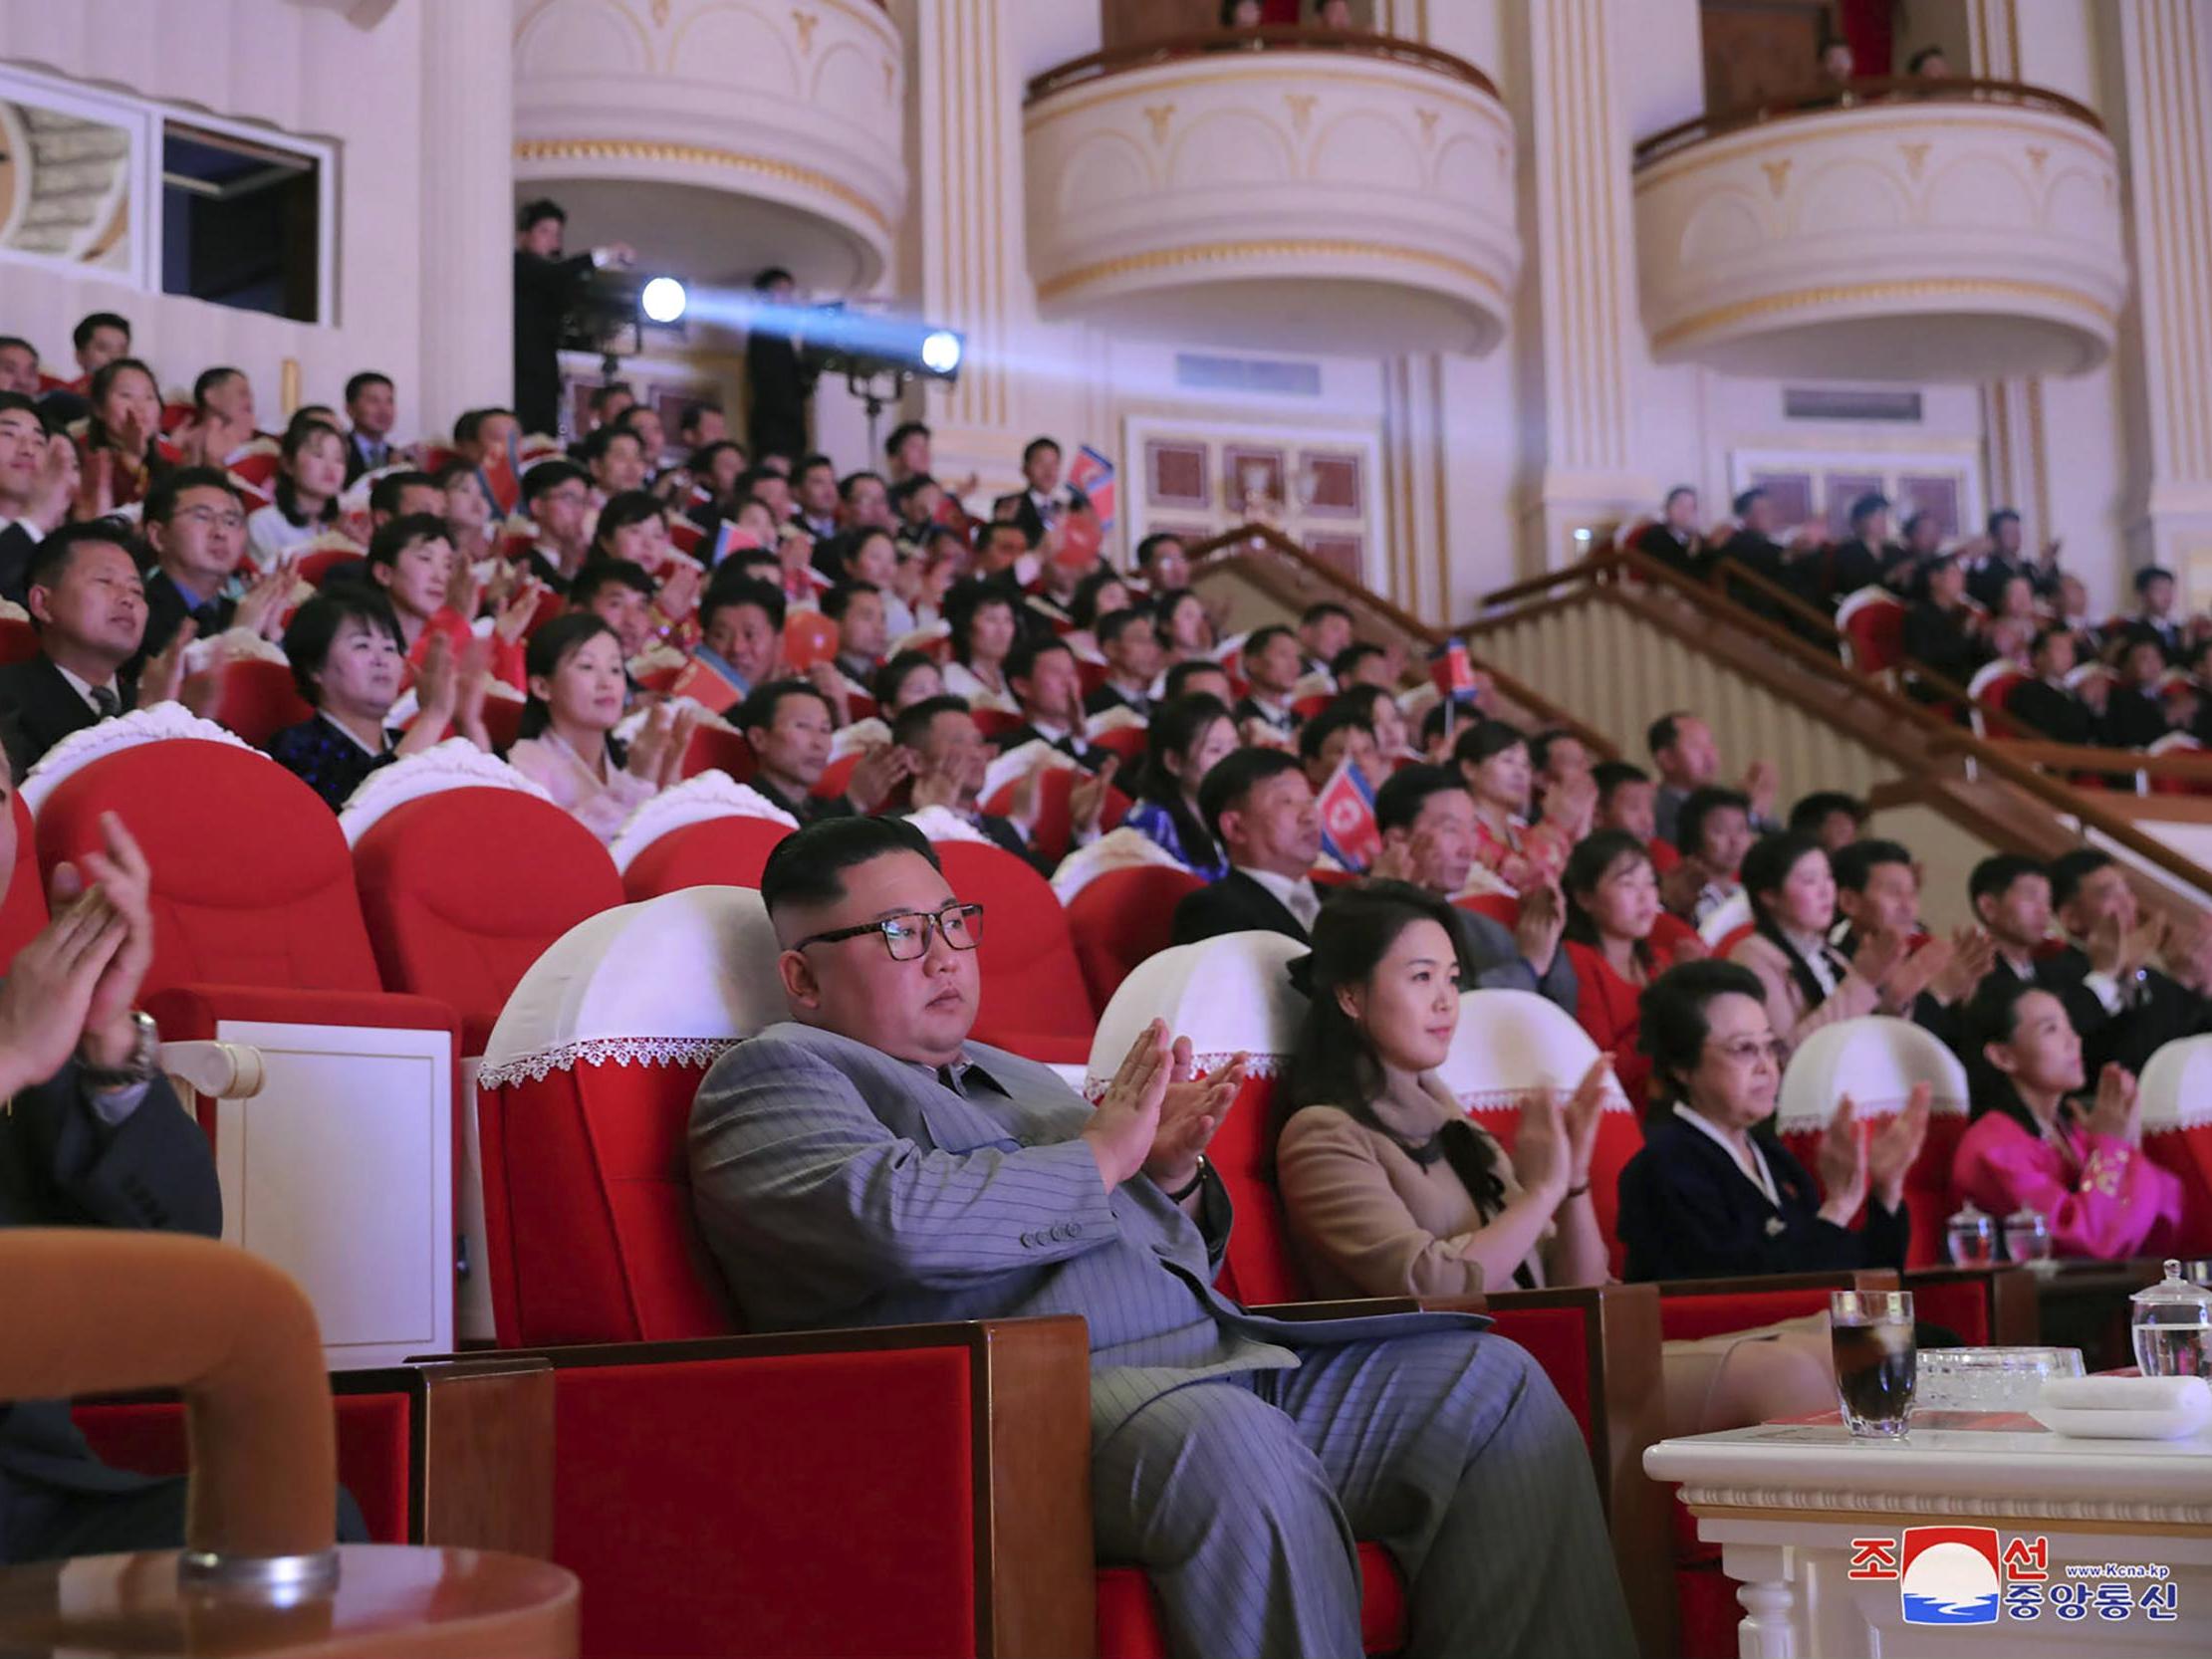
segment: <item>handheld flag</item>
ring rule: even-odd
[[[1347,870],[1365,871],[1381,850],[1380,833],[1375,821],[1373,791],[1362,771],[1348,759],[1340,764],[1316,799],[1323,834],[1323,849]]]

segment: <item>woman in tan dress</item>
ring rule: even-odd
[[[1435,1071],[1448,1055],[1457,1021],[1462,970],[1449,903],[1404,883],[1370,882],[1333,897],[1314,927],[1312,954],[1293,967],[1311,1001],[1283,1093],[1286,1118],[1277,1141],[1277,1178],[1293,1241],[1318,1297],[1479,1297],[1487,1291],[1603,1283],[1607,1251],[1590,1197],[1589,1165],[1612,1057],[1600,1056],[1563,1106],[1540,1094],[1524,1107],[1512,1156],[1465,1114]],[[1697,1432],[1816,1410],[1835,1401],[1824,1332],[1767,1327],[1696,1342],[1667,1342],[1662,1353],[1669,1433]]]

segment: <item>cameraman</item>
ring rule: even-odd
[[[527,203],[519,210],[514,268],[514,353],[515,408],[524,432],[558,436],[561,384],[557,354],[565,323],[592,271],[609,266],[627,267],[635,252],[622,242],[593,248],[590,253],[564,259],[562,250],[566,213],[555,201],[540,198]]]

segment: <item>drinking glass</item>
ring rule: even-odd
[[[1895,1439],[1906,1435],[1914,1399],[1916,1372],[1913,1298],[1910,1292],[1833,1292],[1831,1313],[1832,1348],[1843,1415],[1854,1438]]]
[[[1947,1252],[1953,1265],[1965,1267],[1990,1266],[1996,1255],[1996,1224],[1992,1217],[1980,1211],[1969,1201],[1946,1221]]]
[[[2016,1264],[2050,1260],[2053,1253],[2053,1241],[2047,1218],[2034,1208],[2023,1208],[2004,1218],[2003,1231],[2007,1259]]]

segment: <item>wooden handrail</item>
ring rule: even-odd
[[[1345,600],[1379,616],[1425,650],[1443,644],[1449,636],[1363,587],[1270,526],[1249,524],[1185,548],[1195,571],[1234,569],[1287,608],[1300,609],[1309,601],[1287,590],[1266,567],[1252,557],[1255,542],[1343,596]],[[1528,712],[1544,727],[1568,732],[1600,759],[1617,758],[1617,751],[1609,739],[1497,665],[1471,656],[1471,666],[1488,676],[1507,700]]]
[[[1779,119],[1909,103],[1966,103],[1999,104],[2041,109],[2076,119],[2102,133],[2103,122],[2092,109],[2064,94],[2020,81],[1977,78],[1884,77],[1851,79],[1843,90],[1832,86],[1800,96],[1738,107],[1716,114],[1705,114],[1661,129],[1638,142],[1632,152],[1637,170],[1675,152],[1724,134]]]
[[[1732,627],[1759,640],[1816,676],[1869,701],[1896,721],[1917,729],[1933,750],[1959,753],[1990,774],[2029,795],[2053,813],[2079,821],[2086,831],[2091,828],[2115,845],[2199,892],[2212,894],[2212,874],[2085,795],[2051,779],[2031,765],[1850,669],[1789,630],[1740,606],[1736,601],[1634,550],[1615,547],[1560,574],[1575,575],[1593,591],[1623,572],[1634,572],[1647,586],[1668,589],[1714,611]],[[1487,612],[1458,631],[1471,634],[1502,619]],[[1762,675],[1749,661],[1737,667],[1755,679]]]
[[[1059,64],[1030,80],[1024,101],[1029,106],[1061,91],[1162,63],[1238,52],[1310,52],[1385,59],[1424,69],[1465,83],[1501,103],[1497,87],[1485,73],[1465,59],[1420,42],[1366,31],[1336,31],[1298,25],[1269,25],[1247,30],[1218,29],[1183,33],[1100,51]]]
[[[2212,784],[2212,752],[2182,750],[2154,756],[2146,751],[2069,744],[2039,739],[1991,739],[2009,755],[2030,765],[2068,771],[2105,774],[2131,773],[2186,782]]]

